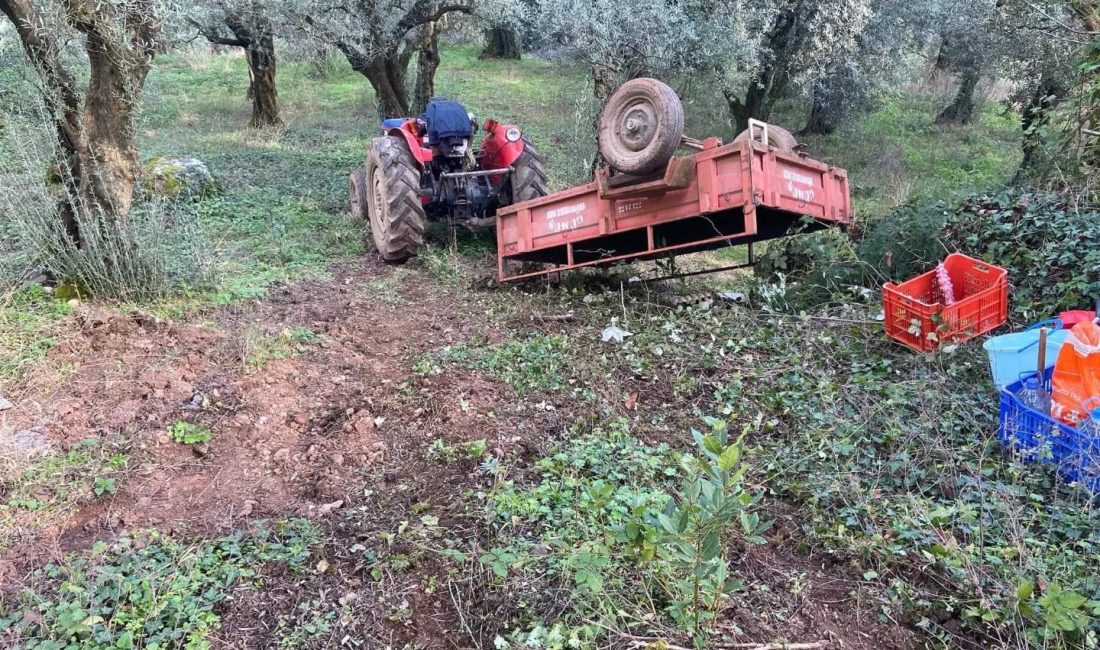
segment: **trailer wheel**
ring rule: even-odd
[[[524,151],[512,165],[514,170],[509,179],[508,205],[530,200],[548,195],[547,178],[544,167],[544,162],[538,150],[529,138],[523,136]]]
[[[366,186],[366,176],[363,168],[359,168],[350,173],[349,180],[350,212],[353,219],[357,220],[363,220],[368,218],[368,209]]]
[[[768,124],[768,145],[785,152],[793,152],[798,146],[798,141],[789,131],[776,125]],[[733,142],[741,142],[751,138],[751,129],[746,129],[736,136]]]
[[[598,134],[599,151],[611,167],[626,174],[643,175],[658,171],[672,158],[680,144],[684,128],[683,107],[674,90],[657,79],[640,78],[627,81],[613,93],[600,115]]]
[[[425,225],[425,213],[420,198],[420,169],[404,141],[390,135],[372,139],[366,162],[366,174],[367,208],[374,242],[383,259],[389,262],[402,262],[415,255],[423,244]]]

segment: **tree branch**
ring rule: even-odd
[[[199,22],[194,19],[189,17],[187,20],[206,40],[213,44],[226,46],[248,48],[249,42],[240,39],[220,35],[212,28]]]

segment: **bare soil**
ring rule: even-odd
[[[485,439],[494,454],[520,466],[531,463],[580,416],[567,403],[537,410],[492,376],[453,366],[438,376],[420,376],[412,366],[428,352],[474,338],[498,340],[526,332],[542,304],[532,296],[522,313],[493,307],[494,293],[438,281],[423,266],[406,267],[394,282],[394,270],[374,258],[333,271],[330,279],[292,284],[248,305],[204,311],[181,322],[161,322],[151,316],[82,305],[67,325],[73,334],[50,352],[48,361],[7,394],[17,406],[7,414],[7,430],[40,430],[52,446],[65,450],[92,436],[118,445],[134,458],[131,471],[113,496],[83,499],[74,509],[52,518],[29,516],[0,547],[0,580],[9,595],[36,568],[130,529],[155,528],[191,538],[239,529],[247,520],[300,515],[317,519],[328,538],[307,575],[274,573],[260,589],[239,588],[223,608],[216,648],[271,648],[304,616],[328,616],[329,630],[316,647],[339,647],[344,637],[366,639],[366,647],[492,647],[492,633],[509,629],[515,603],[471,605],[470,600],[489,597],[478,575],[458,575],[437,549],[486,534],[475,494],[490,487],[472,460],[441,463],[427,458],[428,447],[438,438],[449,444]],[[747,583],[723,615],[724,627],[744,641],[829,641],[836,648],[906,648],[914,645],[909,631],[880,619],[876,602],[860,598],[859,569],[798,550],[787,539],[745,552],[737,568]],[[400,573],[381,566],[369,550],[385,544],[386,534],[418,520],[425,511],[440,519],[438,536],[401,550],[410,566]],[[603,408],[645,422],[648,405],[668,400],[652,382],[609,396]],[[256,343],[299,326],[320,335],[318,343],[296,344],[291,356],[250,364]],[[209,445],[189,446],[172,441],[166,428],[180,420],[207,425],[213,434]],[[469,621],[471,611],[500,611],[501,621]],[[389,300],[364,287],[381,281],[392,282]],[[554,322],[558,330],[585,325]]]

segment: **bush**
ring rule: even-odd
[[[1073,197],[1062,194],[1035,194],[1012,190],[993,195],[972,197],[950,214],[942,236],[950,245],[975,256],[1008,269],[1010,282],[1015,288],[1011,303],[1015,314],[1029,321],[1045,318],[1066,309],[1089,308],[1100,294],[1100,240],[1096,236],[1096,225],[1100,220],[1100,212],[1077,205]]]
[[[15,281],[25,268],[41,267],[82,293],[110,299],[137,300],[160,297],[182,284],[192,285],[202,281],[204,267],[200,253],[205,248],[194,220],[179,217],[170,203],[142,203],[124,220],[88,215],[81,218],[80,231],[82,240],[78,246],[66,231],[61,221],[58,208],[65,196],[63,167],[57,164],[57,154],[48,119],[32,111],[24,115],[13,116],[0,135],[0,150],[11,151],[0,162],[0,213],[6,216],[6,225],[0,233],[0,268],[8,282]]]

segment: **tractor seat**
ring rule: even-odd
[[[394,129],[400,129],[408,119],[406,118],[389,118],[383,120],[381,124],[383,131],[388,131]]]
[[[442,143],[451,142],[455,139],[466,139],[473,136],[473,127],[469,114],[461,104],[453,101],[438,99],[433,99],[428,105],[424,115],[420,117],[427,123],[428,141],[430,145],[436,146]]]

